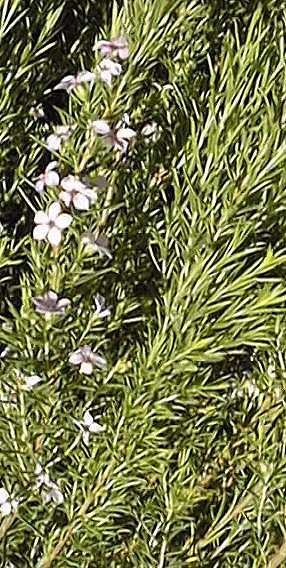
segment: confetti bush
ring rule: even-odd
[[[286,447],[285,406],[286,143],[284,139],[286,116],[285,4],[277,1],[213,0],[115,0],[108,2],[61,0],[3,0],[0,6],[0,185],[1,189],[0,228],[0,426],[0,563],[2,568],[235,568],[284,566],[286,561],[285,520]]]

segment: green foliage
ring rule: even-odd
[[[1,210],[0,261],[1,315],[0,344],[10,350],[0,360],[1,485],[20,501],[17,512],[2,518],[0,529],[0,555],[2,566],[45,568],[131,567],[272,568],[285,565],[285,348],[286,174],[285,103],[286,87],[285,36],[286,13],[284,3],[206,0],[94,2],[5,0],[0,5],[0,156]],[[107,176],[109,186],[88,212],[76,212],[59,250],[32,239],[34,213],[57,199],[57,189],[51,188],[40,198],[33,186],[49,160],[45,139],[60,124],[77,126],[57,157],[62,177],[74,173],[95,180],[99,173]],[[128,39],[130,57],[110,90],[99,80],[90,88],[80,87],[69,96],[52,88],[65,76],[83,69],[94,69],[100,60],[94,43],[124,33]],[[90,130],[91,121],[105,119],[115,126],[125,113],[130,114],[130,125],[137,133],[124,159],[109,150]],[[107,358],[107,368],[86,376],[69,362],[69,354],[87,343]],[[32,299],[50,289],[72,301],[64,316],[47,318],[36,312]],[[40,461],[64,494],[63,504],[44,503],[36,484],[35,468]],[[86,253],[80,235],[99,228],[107,234],[113,259]],[[104,427],[85,447],[74,419],[80,420],[88,408]],[[95,293],[103,294],[112,310],[109,319],[99,319],[92,304]],[[141,129],[153,120],[158,124],[156,139],[148,142]],[[22,375],[39,375],[42,380],[34,389],[24,390]],[[35,118],[34,106],[43,105],[46,120]]]

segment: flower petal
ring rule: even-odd
[[[49,218],[47,214],[43,211],[39,211],[35,213],[34,220],[35,224],[49,224]]]
[[[81,364],[80,368],[80,372],[87,375],[91,375],[93,371],[93,366],[91,362],[87,362],[83,361]]]
[[[58,161],[52,160],[54,161],[49,162],[49,163],[46,167],[45,171],[48,172],[52,170],[53,170],[58,167]]]
[[[117,132],[116,134],[118,139],[126,139],[128,140],[136,136],[136,131],[130,128],[120,128]]]
[[[60,214],[55,220],[55,223],[56,227],[61,229],[62,230],[68,227],[71,223],[73,219],[71,215],[63,213],[64,214]]]
[[[90,425],[89,430],[92,433],[96,433],[101,432],[105,430],[105,426],[101,426],[101,425],[95,422],[94,422]]]
[[[111,87],[112,83],[112,75],[110,71],[108,70],[100,70],[100,79],[110,87]]]
[[[61,241],[61,233],[60,229],[54,226],[54,227],[51,228],[48,233],[47,238],[50,244],[55,247],[59,245]]]
[[[0,509],[3,516],[5,516],[10,515],[12,511],[12,507],[10,502],[8,501],[7,501],[0,505]]]
[[[36,240],[44,240],[47,236],[48,233],[50,229],[50,226],[45,224],[40,224],[33,228],[33,238]]]
[[[70,354],[69,358],[69,362],[76,365],[81,364],[83,359],[82,355],[80,350],[78,350]]]
[[[69,76],[65,76],[54,88],[54,90],[62,90],[60,89],[66,90],[71,89],[75,84],[75,77],[72,75],[67,75]]]
[[[98,355],[94,355],[94,360],[93,358],[94,363],[98,368],[105,369],[107,366],[107,362],[105,358]]]
[[[61,206],[59,202],[54,202],[49,206],[48,213],[49,218],[51,221],[55,221],[60,214],[61,212]]]
[[[49,171],[46,173],[45,180],[47,186],[55,187],[59,185],[60,179],[59,175],[57,172],[53,171]]]
[[[59,308],[65,308],[71,304],[70,300],[66,298],[63,298],[59,300],[57,304]]]
[[[89,426],[93,423],[93,418],[90,412],[87,410],[84,414],[83,419],[84,425]]]
[[[106,120],[96,120],[92,122],[92,126],[97,134],[104,135],[109,134],[110,132],[110,128]]]
[[[74,189],[75,181],[75,177],[72,175],[68,175],[61,180],[61,186],[64,190],[68,192],[72,192]]]
[[[31,375],[33,376],[27,377],[25,378],[25,382],[23,386],[24,389],[29,390],[31,389],[40,382],[42,381],[42,378],[36,375]]]
[[[76,193],[73,198],[73,202],[74,206],[77,210],[88,210],[90,205],[90,202],[88,198],[80,193]]]
[[[77,81],[84,82],[93,82],[95,79],[95,75],[94,73],[89,71],[84,70],[80,72],[79,72],[76,77]]]
[[[59,199],[61,199],[68,208],[71,205],[72,201],[72,194],[66,191],[63,191],[59,193]]]
[[[5,490],[2,486],[0,489],[0,503],[1,505],[6,502],[9,498],[9,494],[6,489]]]
[[[38,193],[42,193],[44,191],[45,183],[44,177],[43,179],[41,176],[41,178],[37,180],[35,185],[35,189]]]
[[[46,141],[47,145],[47,149],[52,152],[55,151],[59,151],[61,146],[61,137],[56,135],[57,134],[52,134],[48,136]]]
[[[120,59],[125,60],[129,57],[130,52],[128,47],[125,47],[118,49],[118,55]]]
[[[85,430],[83,433],[82,437],[83,441],[83,442],[87,447],[89,443],[89,431]]]

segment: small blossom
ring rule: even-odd
[[[106,83],[110,86],[112,85],[112,78],[120,75],[122,70],[122,66],[119,64],[108,58],[106,58],[102,60],[102,61],[97,67],[101,80]]]
[[[35,188],[38,193],[42,193],[44,190],[45,186],[48,186],[55,187],[59,185],[60,179],[59,175],[55,170],[58,164],[59,163],[55,161],[51,161],[47,166],[44,173],[41,174],[37,179],[35,186]]]
[[[1,351],[0,355],[0,359],[2,359],[6,358],[7,355],[11,352],[11,348],[7,346],[8,347],[6,347]]]
[[[59,197],[65,204],[68,208],[72,203],[77,210],[88,210],[91,204],[95,202],[97,198],[97,193],[92,189],[79,180],[78,178],[72,175],[69,175],[61,180],[61,187],[65,190],[60,192]]]
[[[119,58],[125,61],[129,56],[129,50],[128,46],[127,41],[124,37],[120,37],[110,41],[104,40],[98,41],[95,46],[95,49],[99,49],[102,55],[111,55]]]
[[[0,489],[0,511],[2,515],[2,516],[6,516],[16,512],[17,509],[19,504],[19,501],[15,499],[12,499],[7,490],[2,487]]]
[[[106,359],[98,355],[94,352],[92,350],[89,346],[83,346],[71,354],[70,353],[69,362],[75,365],[80,365],[80,372],[87,375],[91,375],[95,366],[101,369],[106,368],[107,364]]]
[[[64,497],[57,484],[50,479],[49,474],[44,472],[41,465],[37,464],[35,469],[36,479],[36,488],[41,490],[43,501],[44,503],[48,503],[52,501],[57,505],[63,503]]]
[[[105,427],[95,422],[90,412],[86,411],[84,414],[83,419],[82,421],[77,421],[79,420],[74,419],[74,423],[79,427],[82,433],[82,436],[84,444],[87,445],[89,444],[89,440],[90,434],[95,434],[101,432],[105,430]]]
[[[54,88],[54,90],[66,90],[67,92],[71,92],[72,90],[78,86],[83,84],[84,83],[93,83],[95,79],[95,74],[89,71],[84,70],[79,72],[75,75],[69,75],[64,77]]]
[[[91,123],[91,127],[95,132],[101,136],[106,145],[110,146],[124,153],[127,151],[129,140],[136,136],[136,132],[132,129],[123,125],[122,121],[119,122],[114,129],[110,128],[106,120],[96,120]]]
[[[22,382],[22,388],[25,390],[32,390],[34,386],[36,386],[38,383],[42,381],[42,378],[37,375],[25,376],[22,372],[17,369],[15,371],[17,378],[21,380]]]
[[[112,259],[112,255],[110,252],[108,245],[108,241],[106,237],[103,233],[96,237],[94,233],[87,231],[82,236],[82,242],[86,247],[88,251],[97,252],[101,257],[106,256],[110,259]]]
[[[111,312],[110,308],[105,305],[105,299],[102,295],[98,294],[94,297],[94,301],[97,315],[101,318],[109,317],[111,313]]]
[[[54,151],[58,152],[62,149],[61,148],[62,143],[66,141],[71,135],[74,131],[75,130],[75,126],[58,126],[54,128],[54,133],[48,136],[46,141],[47,145],[47,149],[51,152],[55,152]]]
[[[33,231],[33,238],[36,240],[43,240],[47,239],[51,245],[55,247],[59,245],[62,235],[62,231],[68,227],[72,221],[72,216],[61,212],[61,205],[57,202],[53,202],[50,206],[47,214],[43,211],[39,211],[35,214],[34,221],[36,225]]]
[[[33,375],[25,377],[25,381],[23,385],[23,389],[26,390],[32,390],[34,386],[35,386],[40,382],[42,381],[42,378],[36,375]]]
[[[43,296],[39,296],[32,299],[36,312],[43,314],[46,316],[51,314],[58,315],[64,315],[66,309],[70,304],[70,300],[66,298],[58,299],[58,295],[53,291],[49,291]]]

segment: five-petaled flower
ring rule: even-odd
[[[108,58],[106,58],[101,61],[101,63],[97,66],[97,70],[99,73],[101,80],[106,83],[110,86],[112,85],[112,78],[120,75],[120,74],[122,70],[122,66],[118,63]]]
[[[94,298],[94,301],[97,315],[101,318],[104,318],[110,316],[111,312],[110,308],[105,305],[105,298],[100,294],[96,294]]]
[[[79,72],[75,75],[68,75],[63,78],[54,88],[54,90],[65,90],[70,93],[76,87],[85,83],[93,83],[95,79],[95,73],[85,70]]]
[[[86,246],[87,252],[91,251],[92,252],[98,252],[101,257],[106,256],[110,259],[112,259],[112,255],[109,249],[107,237],[102,233],[97,236],[90,231],[86,231],[82,236],[82,243]]]
[[[57,161],[53,161],[49,163],[45,169],[44,173],[40,174],[35,184],[35,188],[38,193],[42,193],[44,190],[45,186],[49,186],[54,187],[58,186],[60,182],[60,178],[58,173],[55,170],[56,166],[57,168],[58,163]]]
[[[38,463],[35,470],[36,478],[36,488],[40,489],[44,503],[48,503],[52,501],[57,505],[63,503],[64,497],[57,484],[51,480],[48,473],[44,472],[42,466]]]
[[[61,150],[61,146],[63,142],[65,142],[69,138],[76,128],[75,125],[69,126],[59,125],[61,126],[56,126],[53,133],[48,136],[46,140],[47,148],[50,152],[58,152]]]
[[[102,426],[96,422],[94,420],[90,412],[86,411],[83,416],[83,420],[79,421],[75,419],[74,418],[74,423],[79,427],[82,433],[82,438],[85,445],[88,445],[89,441],[90,434],[95,434],[101,432],[105,430],[105,426]]]
[[[101,54],[105,56],[106,55],[111,55],[119,58],[123,60],[127,59],[129,56],[129,50],[127,40],[123,37],[119,37],[109,41],[107,40],[101,40],[96,43],[95,48],[100,50]]]
[[[93,352],[90,346],[85,345],[69,355],[69,362],[75,365],[80,365],[80,372],[87,375],[91,375],[95,366],[101,369],[105,369],[107,365],[106,359],[100,356]]]
[[[110,146],[122,152],[126,152],[129,144],[129,140],[136,136],[136,132],[132,129],[125,126],[121,121],[114,127],[116,128],[111,128],[106,120],[96,120],[91,122],[91,127],[96,133],[101,136],[106,145]]]
[[[97,194],[96,191],[89,187],[75,176],[71,175],[68,175],[61,180],[61,187],[65,190],[60,192],[59,197],[65,204],[68,208],[72,203],[77,210],[88,210],[91,204],[95,202],[97,198]]]
[[[43,314],[47,316],[54,314],[55,315],[64,315],[66,309],[70,304],[70,299],[64,298],[58,299],[58,295],[52,291],[50,291],[43,295],[44,296],[39,296],[32,299],[34,306],[35,304],[35,309],[38,313]]]
[[[1,487],[0,490],[0,511],[3,516],[6,516],[16,512],[17,509],[19,504],[19,501],[11,497],[5,488]]]
[[[43,211],[39,211],[35,214],[34,221],[36,225],[33,231],[33,236],[35,240],[43,240],[47,239],[52,246],[57,247],[61,241],[62,231],[68,227],[72,221],[72,216],[68,214],[62,213],[61,206],[58,202],[54,202],[49,206],[48,213]]]

